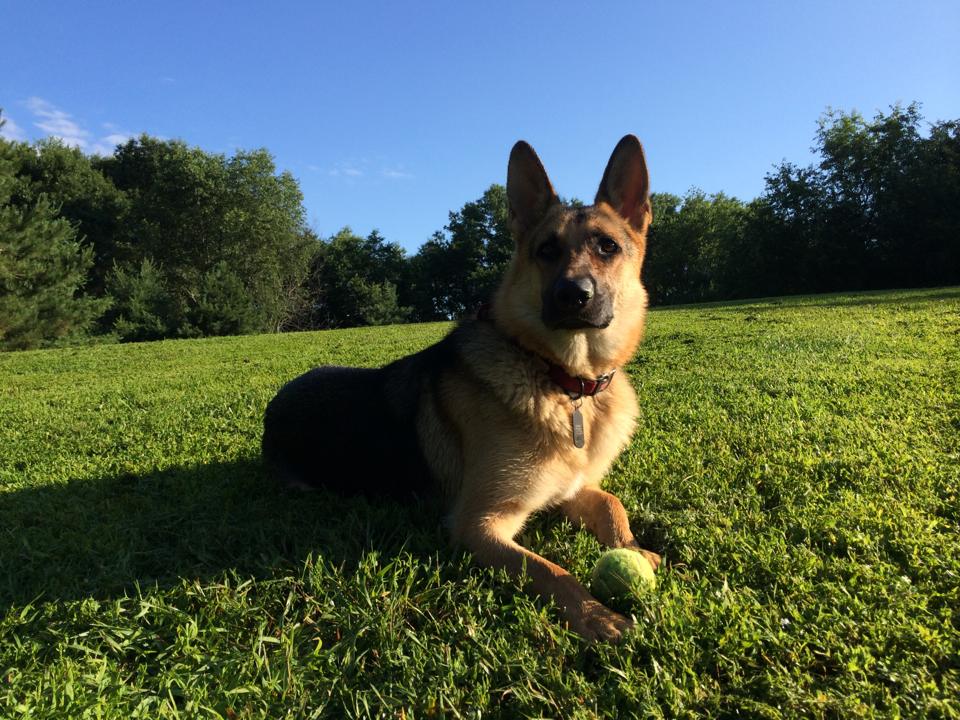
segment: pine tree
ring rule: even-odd
[[[0,139],[0,350],[24,349],[51,345],[85,335],[93,322],[106,308],[108,301],[86,297],[81,292],[93,262],[92,251],[78,241],[76,231],[66,219],[57,218],[57,208],[42,194],[29,207],[19,207],[9,202],[16,183],[15,143]]]

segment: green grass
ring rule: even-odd
[[[560,627],[555,608],[518,591],[518,583],[479,567],[447,544],[436,508],[399,506],[281,492],[263,480],[257,457],[262,408],[282,382],[318,363],[380,364],[440,339],[446,324],[68,349],[0,355],[0,717],[469,717],[824,717],[960,717],[960,288],[707,305],[651,312],[647,340],[627,370],[642,399],[638,434],[609,477],[643,543],[669,559],[657,591],[635,603],[638,628],[621,646],[587,646]],[[602,548],[552,515],[532,522],[521,540],[585,579]]]

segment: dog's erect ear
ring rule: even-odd
[[[532,147],[524,141],[517,141],[511,152],[508,165],[507,192],[511,230],[517,242],[539,222],[552,205],[557,204],[559,200],[539,159]]]
[[[651,208],[649,196],[649,177],[642,145],[637,137],[631,134],[623,137],[614,149],[603,176],[594,203],[606,202],[637,230],[643,233],[651,217]]]

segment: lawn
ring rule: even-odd
[[[435,342],[450,328],[443,324],[76,348],[0,355],[0,717],[220,717],[710,718],[960,717],[960,288],[778,299],[655,310],[649,316],[647,340],[626,370],[642,398],[638,432],[607,483],[622,498],[640,541],[667,558],[658,590],[634,603],[638,628],[620,646],[586,645],[561,627],[555,608],[519,592],[519,583],[471,564],[469,556],[447,544],[436,507],[381,504],[280,491],[264,479],[257,457],[262,411],[279,384],[318,363],[377,365]],[[586,579],[601,549],[593,538],[548,514],[526,528],[521,541]]]

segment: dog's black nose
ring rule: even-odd
[[[564,311],[574,311],[584,308],[595,294],[595,282],[590,276],[574,278],[559,278],[554,285],[554,297],[558,307]]]

